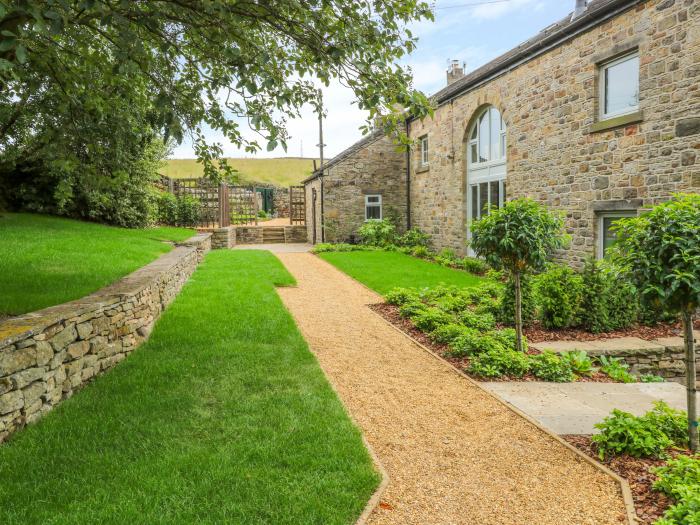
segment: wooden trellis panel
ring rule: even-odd
[[[258,201],[255,188],[251,187],[235,186],[228,186],[228,200],[230,224],[236,224],[240,225],[249,224],[257,224],[258,220]]]
[[[183,179],[171,179],[172,193],[178,197],[189,196],[198,199],[200,203],[200,214],[197,226],[202,227],[215,227],[219,225],[220,213],[219,185],[205,178],[185,178]]]
[[[289,196],[290,198],[290,224],[305,224],[306,202],[306,195],[304,186],[290,186]]]

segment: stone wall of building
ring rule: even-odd
[[[406,187],[406,154],[396,146],[391,137],[375,133],[331,161],[324,171],[323,192],[323,201],[325,225],[325,237],[328,242],[347,240],[351,238],[365,221],[365,195],[382,195],[383,218],[394,218],[402,228],[406,223],[407,196]],[[318,199],[320,201],[320,184],[316,184]],[[307,194],[307,207],[310,207],[310,195]],[[319,203],[318,221],[320,224],[320,202]],[[319,243],[321,239],[320,232],[317,236]],[[307,214],[307,223],[311,221]],[[307,183],[307,193],[310,190]]]
[[[572,237],[571,247],[559,256],[576,265],[595,252],[599,213],[608,210],[641,210],[666,199],[674,192],[700,192],[700,2],[689,0],[652,0],[642,3],[551,50],[439,106],[433,119],[410,122],[410,135],[414,138],[429,135],[430,169],[418,170],[418,150],[412,153],[411,193],[413,225],[431,234],[436,248],[450,247],[464,253],[467,227],[466,204],[467,170],[465,137],[475,115],[489,104],[499,109],[507,126],[507,198],[529,196],[565,214],[567,228]],[[591,129],[597,120],[599,64],[621,53],[637,48],[640,56],[640,122],[601,131]],[[353,185],[345,193],[337,192],[352,201]],[[354,202],[348,213],[357,221]]]
[[[211,246],[209,234],[199,234],[151,263],[109,286],[81,299],[0,322],[0,444],[12,433],[27,424],[35,421],[95,376],[109,369],[121,361],[148,336],[154,323],[163,311],[173,300]]]

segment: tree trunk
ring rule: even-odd
[[[690,309],[683,312],[683,318],[684,338],[686,353],[687,400],[688,426],[690,449],[694,452],[698,452],[698,432],[696,382],[696,363],[693,334],[693,313]]]
[[[515,314],[516,346],[516,351],[523,351],[522,336],[522,316],[521,293],[521,276],[520,272],[516,272],[513,274],[515,289]]]

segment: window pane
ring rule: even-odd
[[[471,215],[473,220],[479,219],[478,189],[477,185],[471,185]]]
[[[502,133],[500,137],[501,146],[500,149],[500,157],[505,159],[506,155],[506,134]]]
[[[622,113],[636,109],[638,106],[639,92],[639,57],[635,56],[605,69],[605,90],[604,113],[611,114]]]
[[[366,215],[367,219],[381,219],[381,209],[380,207],[375,205],[376,206],[367,206],[366,209]]]
[[[500,203],[499,197],[500,181],[492,181],[490,184],[490,199],[491,207],[495,209],[499,207],[499,201]]]
[[[370,203],[378,203],[379,201],[379,196],[367,196],[367,202]]]
[[[500,113],[494,108],[489,109],[490,121],[490,140],[491,152],[490,159],[495,160],[501,157],[499,150],[500,144]]]
[[[489,126],[488,113],[486,113],[480,118],[479,125],[479,162],[486,162],[489,157]]]
[[[489,184],[487,182],[479,184],[480,204],[480,210],[482,216],[488,214],[488,188]]]
[[[470,155],[469,162],[473,163],[478,162],[477,155],[477,146],[476,142],[470,144]]]

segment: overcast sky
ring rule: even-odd
[[[417,49],[404,63],[412,68],[416,88],[431,94],[444,87],[448,60],[454,59],[466,62],[468,72],[480,66],[521,43],[572,11],[575,0],[436,0],[435,22],[417,24],[411,29],[419,39]],[[337,83],[324,89],[324,100],[328,113],[324,126],[327,159],[332,157],[362,137],[359,127],[364,123],[365,115],[354,105],[352,92]],[[286,154],[281,148],[272,152],[260,152],[257,157],[301,156],[303,146],[303,157],[317,157],[318,125],[316,116],[309,107],[301,118],[289,122],[288,128],[291,136]],[[222,143],[226,157],[251,157],[227,142],[219,133],[209,131],[208,140]],[[172,158],[195,158],[190,142],[185,142],[173,151]]]

